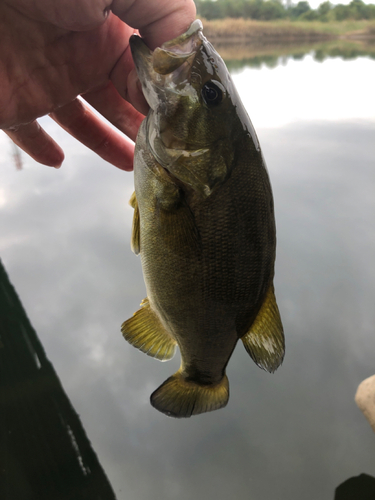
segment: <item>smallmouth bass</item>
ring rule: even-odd
[[[273,286],[276,239],[272,191],[256,133],[238,95],[224,62],[202,33],[202,23],[197,19],[184,34],[151,51],[139,36],[131,36],[130,43],[137,72],[150,110],[139,131],[136,143],[134,166],[135,191],[130,202],[134,210],[131,246],[135,254],[140,254],[147,293],[138,311],[122,325],[122,333],[127,341],[145,353],[163,361],[172,358],[178,345],[181,353],[181,368],[151,395],[151,404],[166,415],[181,418],[222,408],[228,403],[229,387],[225,369],[238,340],[241,339],[247,351],[258,366],[270,372],[277,370],[284,357],[284,335]]]

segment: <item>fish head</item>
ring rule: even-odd
[[[150,107],[150,111],[147,120],[147,139],[149,147],[159,164],[184,184],[206,197],[229,175],[234,155],[234,143],[240,138],[250,138],[258,150],[259,146],[255,132],[235,88],[224,62],[208,40],[203,35],[201,21],[196,20],[184,34],[151,51],[139,36],[133,35],[130,40],[131,50],[144,95]]]

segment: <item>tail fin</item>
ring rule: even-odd
[[[227,405],[229,397],[229,384],[226,374],[218,385],[200,385],[185,379],[179,371],[170,377],[152,394],[150,399],[152,406],[161,412],[169,416],[177,418],[185,418],[202,413],[219,409]]]

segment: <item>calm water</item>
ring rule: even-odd
[[[274,188],[278,235],[276,290],[286,334],[287,352],[284,364],[273,376],[258,369],[239,344],[227,368],[232,392],[228,408],[177,422],[155,411],[148,403],[150,393],[179,367],[179,357],[168,363],[160,363],[135,350],[122,339],[119,325],[136,310],[145,293],[139,259],[129,249],[132,210],[127,203],[133,189],[133,175],[113,168],[76,143],[47,118],[41,121],[64,148],[67,157],[60,171],[37,165],[23,154],[23,170],[16,170],[11,145],[3,134],[0,138],[0,256],[27,312],[85,428],[119,500],[184,499],[295,500],[333,500],[336,487],[350,477],[364,472],[375,477],[375,437],[353,400],[358,383],[375,372],[374,238],[375,202],[375,106],[373,98],[375,61],[367,56],[346,60],[328,57],[320,63],[311,54],[298,58],[281,57],[272,68],[261,63],[258,68],[235,66],[234,79],[258,133]]]

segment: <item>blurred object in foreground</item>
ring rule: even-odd
[[[358,388],[355,396],[355,400],[357,405],[361,410],[370,424],[375,433],[375,375],[374,375],[362,381]],[[374,489],[374,500],[375,498],[375,487]]]
[[[13,155],[12,153],[14,163],[16,168],[16,170],[22,170],[23,166],[23,164],[21,152],[20,148],[13,142],[12,141]]]
[[[334,500],[374,500],[375,496],[375,478],[369,475],[365,474],[361,474],[358,476],[350,478],[336,488]]]
[[[80,420],[63,389],[58,377],[44,350],[0,261],[0,496],[1,500],[115,500],[115,496],[110,484],[87,437]]]

